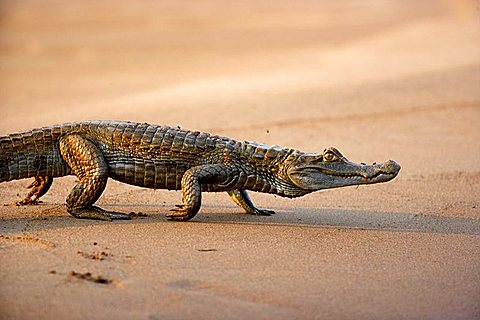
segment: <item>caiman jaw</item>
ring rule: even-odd
[[[400,167],[394,160],[389,160],[382,164],[366,165],[361,164],[349,163],[349,166],[353,167],[358,169],[358,171],[342,172],[344,171],[337,171],[326,169],[320,169],[324,174],[332,176],[337,177],[341,180],[346,180],[347,185],[368,184],[388,181],[396,177],[399,173]]]
[[[298,187],[310,191],[354,185],[379,183],[389,181],[396,177],[401,167],[394,160],[389,160],[382,164],[376,164],[370,165],[353,163],[346,159],[339,151],[334,148],[328,148],[321,154],[303,154],[291,165],[288,171],[288,175],[291,181]]]

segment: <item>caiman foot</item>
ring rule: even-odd
[[[83,219],[90,219],[103,220],[108,221],[121,219],[122,220],[130,220],[131,218],[129,215],[121,213],[109,211],[100,208],[95,206],[90,206],[92,207],[77,209],[69,209],[68,212],[76,218]]]
[[[33,199],[29,197],[25,197],[25,198],[19,201],[16,201],[15,204],[17,206],[33,205],[37,205],[41,203],[43,203],[44,202],[38,199]]]
[[[246,190],[231,190],[233,191],[228,191],[228,193],[232,199],[236,204],[244,209],[246,213],[253,215],[265,216],[269,216],[276,213],[274,212],[276,211],[264,209],[260,209],[254,206]]]
[[[176,205],[177,208],[172,209],[169,211],[171,212],[166,214],[166,216],[169,220],[176,221],[187,221],[194,217],[198,211],[198,210],[199,209],[195,210],[192,208],[185,207],[184,205]]]
[[[27,186],[27,189],[32,189],[28,193],[25,198],[21,200],[16,202],[16,206],[29,205],[37,205],[43,202],[38,199],[46,193],[51,186],[54,178],[47,176],[37,176],[34,181]]]
[[[247,211],[247,213],[252,215],[267,216],[272,216],[270,215],[275,214],[275,211],[271,210],[263,209],[254,208],[256,209],[252,211]]]

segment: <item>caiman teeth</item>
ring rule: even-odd
[[[347,173],[335,172],[327,170],[325,170],[321,169],[321,172],[328,175],[336,176],[346,178],[350,178],[359,177],[364,178],[365,176],[360,174],[354,173]]]
[[[340,173],[336,172],[332,172],[324,171],[324,173],[331,175],[340,177],[345,178],[361,178],[365,179],[365,181],[371,180],[378,177],[382,175],[387,175],[387,176],[395,174],[393,173],[389,173],[381,171],[377,172],[374,174],[370,176],[368,176],[360,174]]]

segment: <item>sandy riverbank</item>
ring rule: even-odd
[[[275,6],[248,1],[234,4],[210,2],[104,2],[100,5],[55,1],[46,5],[33,1],[0,3],[0,134],[79,119],[119,119],[174,125],[314,152],[333,145],[352,161],[369,163],[393,158],[403,166],[400,174],[392,183],[319,192],[294,200],[253,193],[255,204],[278,211],[273,217],[245,216],[225,194],[205,194],[201,213],[190,223],[171,223],[163,215],[181,200],[178,192],[145,190],[110,181],[98,204],[113,211],[145,213],[128,222],[77,221],[67,214],[63,204],[76,178],[58,178],[40,206],[18,207],[12,204],[30,181],[16,181],[0,184],[0,240],[0,319],[189,319],[294,319],[298,318],[365,319],[471,319],[480,317],[480,134],[480,21],[475,1],[343,2],[337,5],[313,2],[275,2]]]

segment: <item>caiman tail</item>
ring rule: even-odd
[[[0,182],[8,181],[32,177],[57,177],[66,175],[68,168],[60,153],[59,142],[61,131],[61,127],[48,127],[44,128],[10,134],[11,135],[0,136]]]

